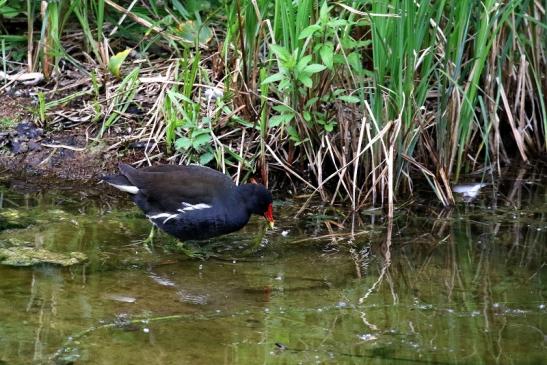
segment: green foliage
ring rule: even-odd
[[[186,134],[179,137],[175,142],[175,148],[180,151],[191,154],[193,159],[197,158],[197,162],[202,165],[205,165],[214,159],[214,152],[210,145],[212,140],[211,129],[203,127],[204,124],[191,124],[180,127],[186,131]],[[201,123],[207,123],[208,119],[204,119]]]
[[[195,90],[193,86],[197,79],[199,73],[200,53],[192,54],[191,50],[186,50],[184,56],[180,62],[180,67],[176,70],[177,78],[183,84],[182,88],[177,85],[171,87],[166,93],[163,108],[166,124],[166,140],[168,151],[174,146],[175,150],[190,156],[190,159],[201,164],[208,164],[214,157],[214,149],[211,147],[212,135],[211,123],[210,118],[200,116],[200,104],[192,100]]]
[[[334,76],[332,72],[342,67],[361,75],[363,70],[359,62],[352,64],[347,60],[359,58],[359,50],[368,42],[357,42],[348,36],[350,28],[355,22],[332,15],[332,8],[324,2],[316,15],[313,4],[305,1],[291,5],[286,2],[278,2],[279,9],[294,15],[296,21],[292,22],[279,21],[283,28],[277,31],[289,45],[283,46],[274,44],[269,45],[277,64],[277,72],[264,79],[261,84],[276,84],[276,93],[283,102],[283,105],[277,105],[271,108],[279,113],[270,118],[270,127],[286,126],[290,140],[298,144],[304,142],[300,137],[298,123],[304,121],[307,128],[317,129],[328,133],[333,132],[336,125],[331,114],[319,110],[318,105],[323,105],[337,101],[350,104],[358,103],[359,98],[342,94],[344,90],[322,93],[321,88]],[[315,23],[309,24],[306,19],[318,19]],[[335,49],[336,43],[341,43],[339,49]],[[307,14],[302,9],[308,9]],[[321,78],[325,74],[329,76]]]
[[[115,123],[119,120],[120,116],[124,113],[132,102],[136,94],[139,83],[140,68],[135,68],[125,77],[115,90],[110,107],[109,117],[104,121],[99,132],[99,137],[102,137],[105,132]]]
[[[284,92],[293,87],[299,88],[300,87],[312,88],[313,85],[312,76],[314,74],[322,71],[327,67],[320,64],[309,64],[312,60],[312,56],[310,55],[299,57],[298,50],[293,51],[292,54],[285,48],[277,45],[271,45],[271,49],[277,57],[279,72],[266,78],[262,83],[266,84],[274,82],[279,82],[278,89],[280,92]]]
[[[332,199],[351,195],[356,208],[359,193],[364,200],[391,195],[406,181],[411,189],[411,176],[416,169],[422,172],[444,204],[450,202],[450,180],[481,165],[501,164],[510,152],[502,143],[512,139],[522,158],[547,148],[547,111],[544,86],[546,30],[544,12],[538,2],[523,0],[496,1],[442,0],[427,4],[410,0],[363,1],[269,0],[108,2],[101,0],[14,1],[0,0],[2,72],[10,75],[27,64],[27,71],[41,71],[48,77],[59,77],[72,66],[92,81],[86,90],[74,90],[57,98],[51,93],[39,96],[36,118],[43,124],[52,110],[79,98],[91,99],[92,120],[103,118],[99,136],[117,122],[142,87],[138,80],[140,72],[136,69],[126,74],[124,63],[129,49],[134,49],[149,76],[168,75],[170,80],[150,81],[161,88],[150,106],[154,121],[142,126],[154,139],[163,137],[168,154],[179,154],[187,161],[206,163],[212,161],[253,168],[256,161],[264,174],[269,159],[286,160],[288,167],[300,158],[300,166],[308,166],[320,192],[325,181],[333,177],[339,179]],[[223,98],[203,98],[200,91],[208,87],[223,88]],[[321,162],[331,161],[337,172],[325,179]],[[74,32],[84,34],[75,45]],[[512,131],[502,140],[501,135],[506,130]],[[112,50],[127,49],[112,55]]]
[[[108,68],[111,73],[117,78],[120,78],[121,74],[120,73],[121,66],[126,58],[129,54],[131,50],[132,49],[126,49],[126,50],[119,52],[115,55],[111,57],[108,64]]]
[[[17,123],[18,122],[14,119],[9,117],[1,117],[0,120],[0,130],[6,130],[14,127]]]
[[[24,13],[25,9],[24,8],[24,2],[20,0],[0,0],[0,18],[8,18],[6,19],[14,18]]]

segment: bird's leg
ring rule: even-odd
[[[151,252],[151,248],[152,249],[154,245],[155,229],[156,229],[155,225],[152,225],[150,232],[147,238],[143,240],[137,240],[136,242],[143,245],[147,251]]]
[[[153,246],[155,233],[155,225],[152,225],[149,235],[145,240],[144,243]]]
[[[259,234],[251,241],[251,245],[248,247],[243,251],[243,255],[248,255],[258,251],[263,241],[266,231],[267,226],[263,224],[261,224]]]

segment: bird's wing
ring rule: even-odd
[[[228,176],[210,168],[198,166],[162,165],[137,169],[125,164],[120,164],[119,168],[122,174],[144,195],[159,208],[165,211],[175,212],[186,204],[196,205],[197,204],[206,204],[210,205],[215,199],[223,194],[229,193],[236,186]]]

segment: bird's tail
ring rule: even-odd
[[[122,191],[127,192],[131,194],[137,194],[139,191],[138,187],[134,186],[124,175],[106,175],[102,177],[101,176],[101,180],[118,189]]]

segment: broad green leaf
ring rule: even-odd
[[[355,52],[353,52],[348,55],[347,59],[349,64],[353,70],[359,74],[362,70],[362,67],[361,58],[359,54]]]
[[[305,87],[310,88],[313,86],[313,82],[311,78],[307,75],[306,74],[303,74],[299,75],[298,79]]]
[[[189,149],[192,145],[192,141],[187,137],[184,136],[179,138],[175,141],[175,148],[178,150],[183,150],[185,151]]]
[[[262,85],[263,85],[279,81],[286,77],[284,73],[278,72],[278,73],[271,75],[262,81]]]
[[[279,89],[282,90],[288,89],[291,85],[291,81],[289,79],[285,78],[279,84]]]
[[[325,65],[317,64],[312,64],[305,67],[304,72],[314,74],[312,73],[317,73],[323,71],[326,67]]]
[[[329,20],[328,25],[331,27],[342,27],[347,25],[348,23],[348,21],[344,19],[334,19],[330,21]]]
[[[14,18],[15,17],[21,13],[22,12],[14,8],[7,6],[3,6],[1,3],[0,5],[0,16],[1,16],[8,19],[10,18]]]
[[[334,50],[333,52],[334,47],[332,43],[326,43],[320,48],[319,52],[321,59],[324,64],[328,69],[332,69],[333,67],[333,60]]]
[[[354,104],[359,103],[361,99],[355,96],[351,95],[342,95],[337,98],[342,101],[350,104]]]
[[[199,159],[200,165],[205,165],[212,161],[214,157],[214,154],[211,152],[206,152],[202,154]]]
[[[300,34],[298,39],[303,39],[308,37],[312,35],[318,30],[321,29],[321,26],[317,24],[313,24],[303,29]]]
[[[200,135],[204,134],[208,135],[210,133],[210,129],[208,128],[198,128],[194,130],[193,130],[191,134],[191,138],[194,139],[198,137]]]
[[[287,49],[283,47],[278,45],[273,44],[269,46],[271,49],[277,57],[279,57],[282,61],[286,61],[285,62],[291,58],[291,55]]]
[[[204,145],[208,144],[211,140],[211,136],[209,132],[204,132],[206,133],[199,134],[196,136],[192,138],[192,145],[194,149],[197,149]]]
[[[188,20],[180,23],[177,29],[178,33],[183,39],[189,43],[195,44],[196,38],[200,44],[207,44],[211,39],[213,34],[211,29],[207,26],[191,20]]]
[[[333,57],[333,63],[337,65],[347,65],[345,56],[341,54],[335,53]],[[352,66],[350,65],[349,65],[350,67]]]
[[[327,4],[327,1],[324,1],[322,5],[320,11],[320,19],[323,20],[328,18],[331,7],[330,8]]]
[[[311,55],[306,55],[300,59],[296,66],[296,72],[302,72],[306,67],[309,63],[311,61],[312,57]]]
[[[319,99],[318,97],[314,97],[310,98],[307,102],[306,101],[305,108],[309,108],[317,103]]]
[[[300,142],[301,140],[300,136],[299,136],[298,132],[294,126],[288,126],[287,129],[288,132],[291,140],[292,140],[295,142]]]
[[[334,125],[335,127],[336,123],[326,123],[324,126],[325,131],[330,132],[332,132],[334,129]]]
[[[126,49],[126,50],[119,52],[115,55],[111,57],[108,64],[108,68],[111,73],[117,78],[120,78],[120,72],[121,66],[124,61],[128,55],[130,53],[131,49]]]
[[[287,114],[283,114],[272,117],[269,120],[269,126],[272,127],[276,127],[283,124],[288,123],[294,118],[294,114],[292,113],[285,113]]]

